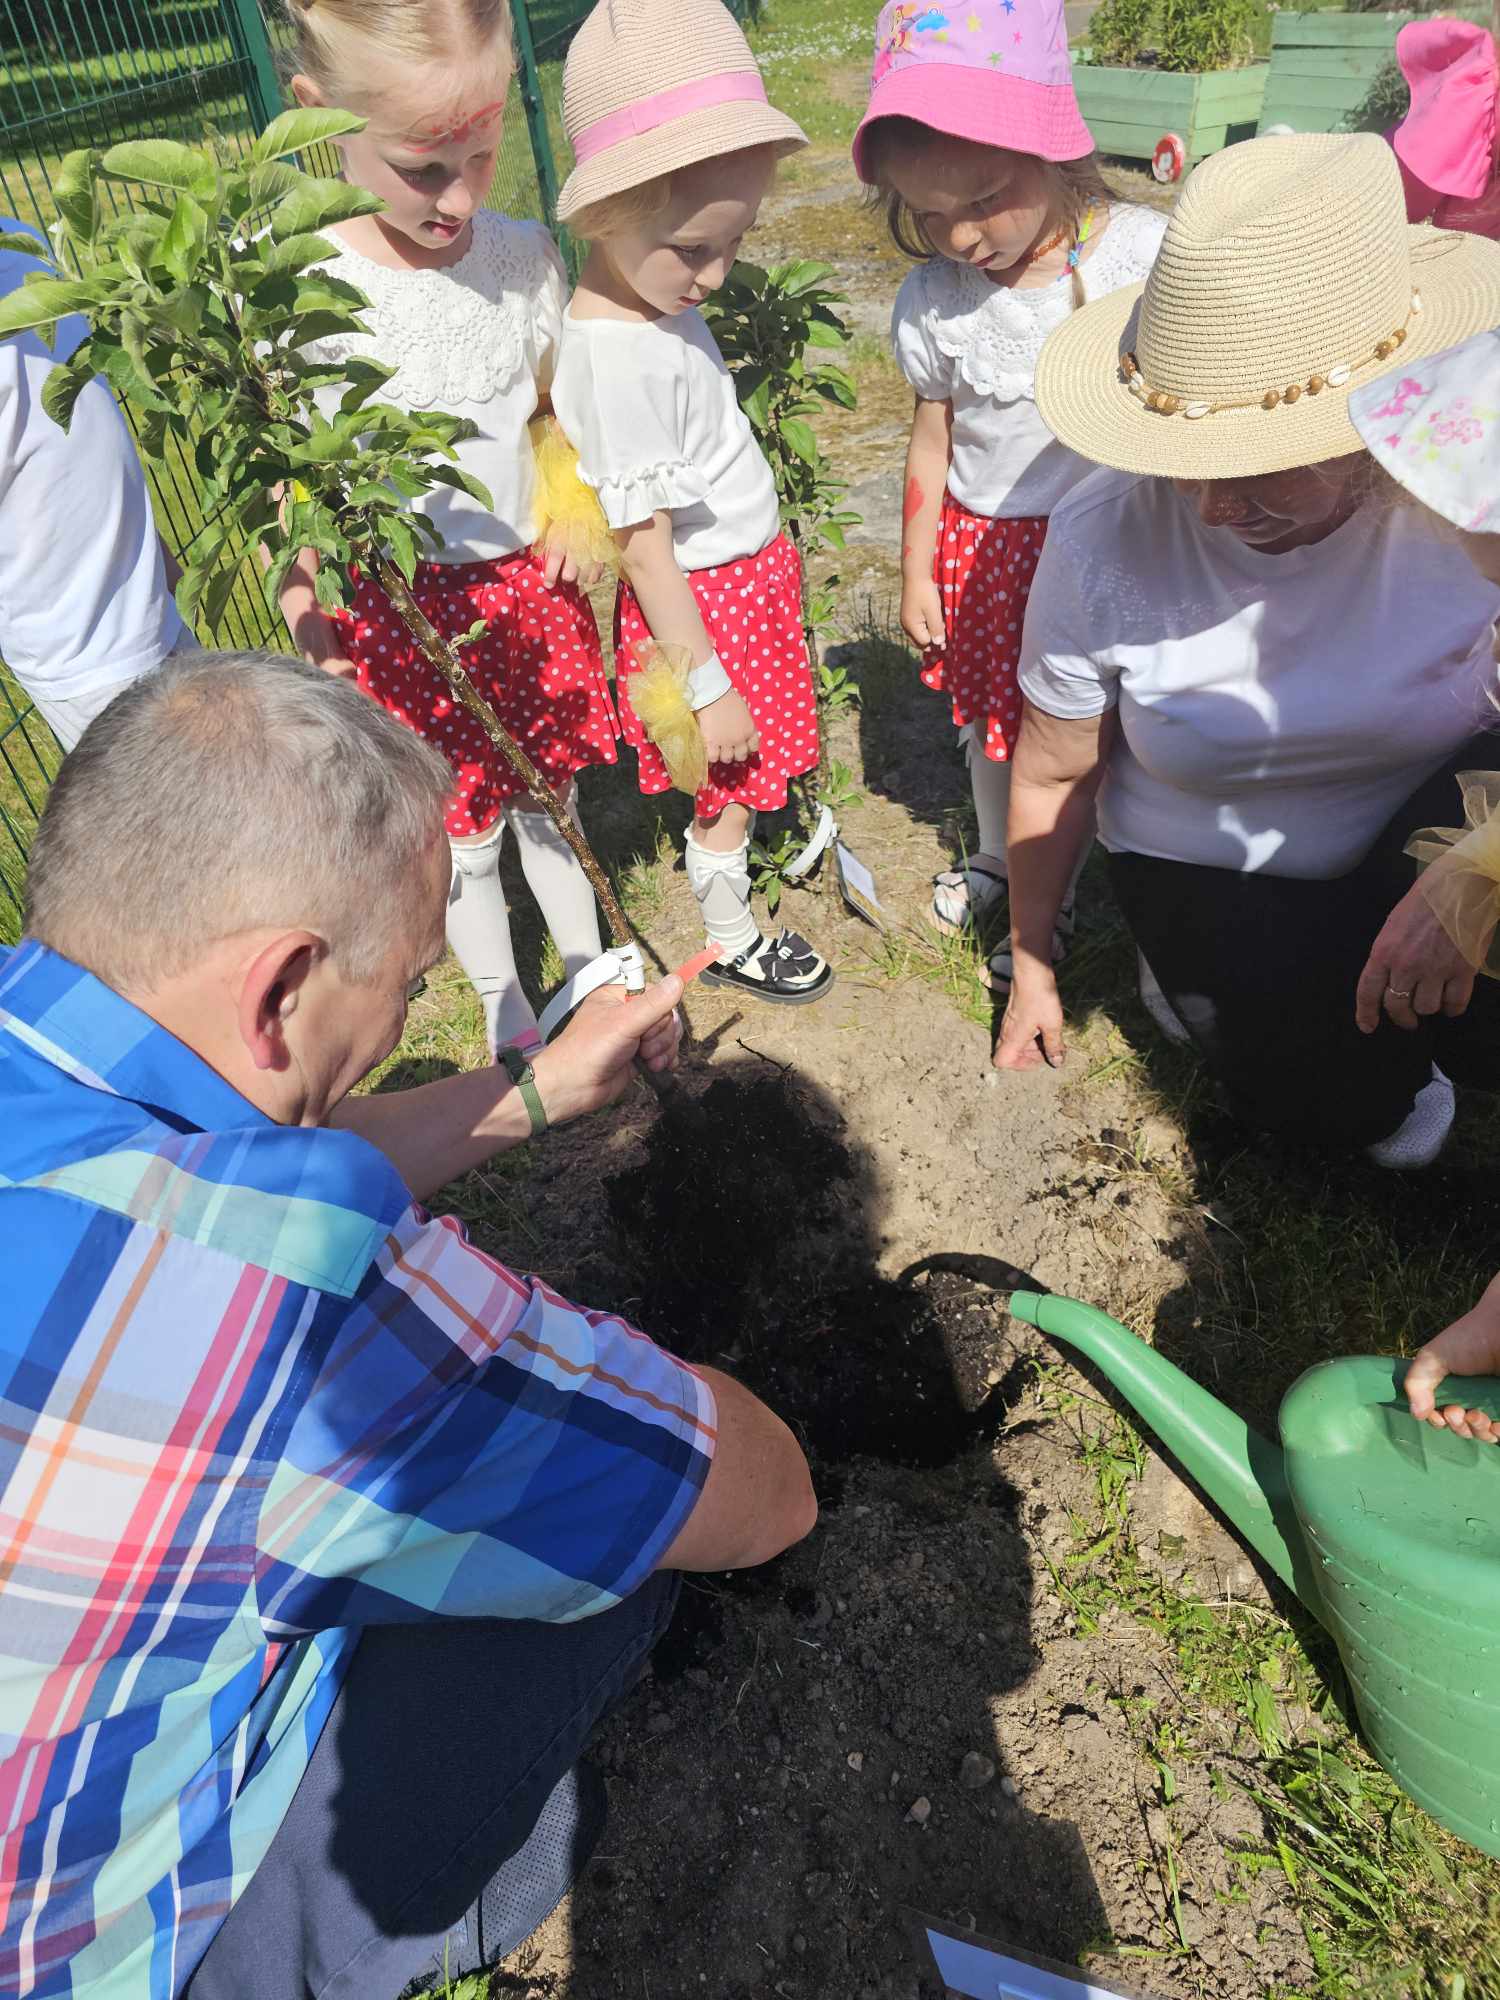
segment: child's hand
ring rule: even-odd
[[[900,623],[907,636],[920,648],[944,649],[946,637],[941,594],[936,583],[929,576],[904,581],[900,609]]]
[[[732,689],[697,712],[697,718],[704,740],[710,764],[734,764],[746,762],[759,749],[759,738],[751,713],[741,696]]]
[[[1478,1305],[1427,1343],[1413,1360],[1404,1384],[1412,1416],[1479,1442],[1500,1443],[1500,1425],[1482,1411],[1452,1404],[1439,1411],[1435,1403],[1435,1392],[1446,1375],[1500,1374],[1500,1303],[1494,1284]]]

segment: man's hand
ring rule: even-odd
[[[734,764],[746,762],[759,748],[758,733],[748,707],[741,696],[732,689],[696,712],[710,764]]]
[[[1383,1011],[1396,1026],[1414,1031],[1422,1017],[1462,1015],[1470,1002],[1476,972],[1453,944],[1422,893],[1420,882],[1397,904],[1378,935],[1356,986],[1356,1022],[1362,1033],[1374,1033]]]
[[[618,987],[603,988],[586,998],[563,1033],[532,1059],[536,1084],[551,1125],[559,1125],[616,1101],[631,1082],[637,1062],[653,1072],[668,1072],[676,1064],[681,1025],[675,1010],[684,990],[681,980],[671,975],[642,993],[630,996]]]
[[[1500,1374],[1500,1280],[1495,1281],[1477,1306],[1423,1346],[1412,1363],[1404,1383],[1412,1415],[1435,1426],[1484,1443],[1500,1443],[1500,1426],[1484,1412],[1453,1403],[1438,1411],[1434,1396],[1443,1379],[1449,1375]]]
[[[1002,1024],[1001,1035],[991,1060],[996,1070],[1031,1070],[1045,1062],[1049,1067],[1060,1067],[1066,1054],[1063,1039],[1064,1016],[1055,978],[1048,967],[1025,973],[1018,958],[1015,977]]]
[[[947,642],[941,592],[929,574],[928,576],[903,580],[899,617],[902,629],[918,648],[943,648]]]

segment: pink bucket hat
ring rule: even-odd
[[[1391,139],[1400,161],[1419,181],[1442,194],[1474,200],[1487,190],[1494,172],[1497,76],[1496,46],[1486,28],[1458,19],[1435,19],[1406,24],[1396,38],[1397,59],[1411,89],[1411,108]]]
[[[910,0],[893,0],[879,13],[870,103],[854,140],[854,163],[860,179],[868,184],[867,132],[876,119],[903,115],[950,136],[1058,161],[1078,159],[1094,151],[1094,141],[1080,113],[1073,86],[1063,0],[957,0],[957,4],[929,6]]]

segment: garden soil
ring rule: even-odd
[[[575,1296],[621,1310],[689,1358],[731,1369],[798,1428],[814,1465],[822,1519],[809,1540],[761,1572],[687,1579],[675,1629],[596,1745],[613,1808],[601,1849],[556,1917],[500,1974],[495,1992],[556,2000],[918,1999],[941,1991],[910,1932],[911,1911],[1076,1965],[1145,1995],[1245,1999],[1308,1977],[1306,1946],[1279,1872],[1241,1879],[1230,1856],[1260,1831],[1244,1795],[1183,1759],[1170,1835],[1122,1705],[1144,1696],[1184,1704],[1166,1646],[1124,1613],[1084,1634],[1052,1581],[1094,1513],[1094,1485],[1075,1432],[1033,1364],[1060,1360],[1042,1337],[1009,1321],[1004,1294],[1022,1278],[1097,1301],[1144,1324],[1187,1295],[1207,1225],[1171,1179],[1182,1136],[1129,1064],[1079,1050],[1062,1071],[1001,1078],[989,1066],[992,1025],[959,1006],[924,938],[930,875],[951,861],[965,775],[942,704],[882,647],[864,647],[865,713],[838,723],[836,749],[863,787],[843,831],[877,878],[890,939],[845,911],[827,879],[782,909],[837,965],[838,985],[822,1005],[785,1011],[695,990],[684,1070],[659,1100],[641,1086],[614,1113],[552,1136],[506,1195],[514,1223],[478,1233]],[[850,201],[840,163],[813,164],[769,217],[760,255],[809,246],[813,213],[857,283],[860,322],[878,324],[894,283],[876,222]],[[1161,1462],[1136,1489],[1134,1533],[1215,1599],[1265,1596],[1240,1549]],[[838,444],[869,520],[844,585],[888,606],[902,430],[897,400],[875,396]],[[687,883],[675,873],[649,927],[660,950],[685,957],[698,941]],[[608,846],[620,779],[588,774],[583,814]],[[1097,1410],[1101,1389],[1064,1365],[1061,1379]],[[1083,922],[1101,921],[1102,892],[1085,882]],[[1180,1883],[1180,1928],[1168,1901],[1171,1867]]]

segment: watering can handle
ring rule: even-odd
[[[1408,1415],[1404,1384],[1412,1361],[1403,1358],[1383,1356],[1359,1356],[1319,1363],[1298,1379],[1305,1382],[1328,1368],[1338,1368],[1353,1384],[1355,1400],[1373,1405],[1393,1406]],[[1449,1376],[1442,1381],[1434,1397],[1438,1409],[1453,1403],[1480,1410],[1500,1421],[1500,1378],[1477,1376]]]

